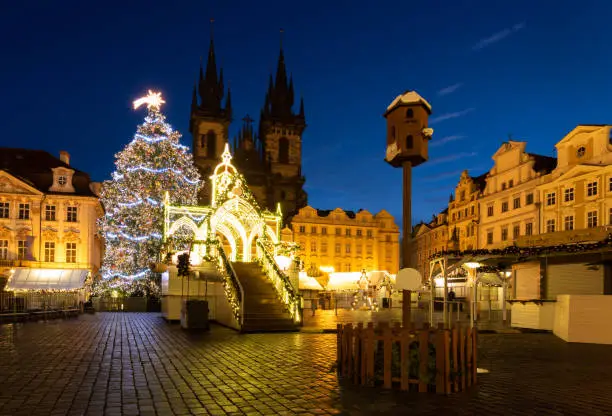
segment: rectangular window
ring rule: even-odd
[[[460,201],[464,201],[465,199],[465,192],[463,189],[460,193]]]
[[[506,183],[504,183],[506,182],[502,183],[502,190],[505,190],[506,188]]]
[[[54,262],[55,260],[55,243],[53,242],[45,242],[44,249],[44,261],[47,262]]]
[[[574,200],[574,188],[568,188],[564,190],[564,202],[569,202]]]
[[[66,243],[66,262],[69,263],[76,263],[76,243],[72,242],[73,243]]]
[[[508,238],[508,228],[504,227],[501,230],[501,239],[502,241],[506,241]]]
[[[520,235],[520,225],[517,225],[513,226],[513,239],[517,239]]]
[[[598,192],[597,181],[595,181],[587,184],[587,197],[596,196]]]
[[[17,240],[17,249],[18,247],[17,256],[20,261],[21,260],[26,259],[27,253],[27,241],[23,240],[19,240],[18,242]]]
[[[344,266],[344,271],[346,272],[350,272],[350,263],[345,263]]]
[[[29,203],[20,203],[19,206],[18,219],[27,220],[30,218],[30,208]]]
[[[345,236],[350,237],[351,235],[351,229],[348,229],[348,227],[345,231]]]
[[[589,228],[593,228],[598,226],[598,224],[597,211],[592,211],[587,213],[587,227]]]
[[[534,203],[534,194],[532,193],[526,195],[526,205],[530,205]]]
[[[67,207],[66,216],[66,221],[69,222],[77,222],[77,207]]]
[[[373,236],[373,231],[371,230],[367,230],[366,234],[368,238],[372,238]]]
[[[373,246],[369,245],[367,247],[367,255],[370,255],[371,257],[372,253],[372,247]]]
[[[555,221],[554,219],[550,219],[546,221],[546,231],[547,233],[551,233],[555,232]]]
[[[574,217],[572,216],[565,216],[564,221],[564,228],[566,231],[570,231],[574,229]]]
[[[9,216],[10,206],[8,202],[0,202],[0,218],[9,218]]]
[[[612,177],[610,177],[609,180],[609,191],[612,192]]]
[[[471,215],[474,215],[475,213],[475,207],[473,206],[471,206]]]
[[[316,226],[312,226],[311,229],[311,234],[316,234],[317,232],[317,228]]]
[[[327,253],[327,243],[325,242],[321,242],[321,253]]]
[[[546,205],[548,206],[555,205],[556,203],[556,192],[546,193]]]
[[[487,208],[487,215],[488,217],[492,217],[494,214],[494,207],[493,205],[489,205]]]
[[[7,260],[8,258],[8,240],[0,240],[0,260]]]
[[[509,180],[508,185],[509,188],[512,188],[513,186],[513,180],[511,180],[513,179]]]
[[[361,229],[357,229],[356,234],[358,237],[362,237],[362,231]]]
[[[351,252],[351,246],[350,244],[346,244],[345,247],[345,252],[346,254],[350,254]]]
[[[56,221],[56,206],[52,205],[46,205],[45,210],[45,220],[48,221]]]
[[[502,201],[501,212],[503,213],[508,211],[508,201],[504,201],[503,203]]]
[[[533,224],[531,223],[526,223],[525,228],[525,235],[527,236],[531,236],[533,233]]]
[[[513,208],[516,209],[517,209],[521,207],[521,201],[520,197],[515,197],[513,201]]]
[[[340,243],[336,243],[335,246],[335,254],[341,254],[341,245]]]
[[[316,253],[317,249],[317,246],[316,241],[312,241],[311,244],[310,250],[312,253]]]
[[[306,227],[304,226],[299,226],[299,232],[301,233],[305,233]]]
[[[327,227],[322,227],[321,230],[321,234],[323,235],[327,235]]]
[[[609,224],[612,225],[612,208],[610,208],[609,211]]]
[[[456,215],[454,212],[452,215],[452,221],[454,222],[456,219]]]
[[[487,244],[493,244],[493,231],[488,231],[487,234]]]
[[[340,228],[336,228],[335,230],[335,234],[338,236],[342,235],[341,234],[341,230]]]

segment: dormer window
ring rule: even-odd
[[[576,154],[578,158],[582,158],[586,153],[586,148],[582,146],[578,148]]]
[[[53,181],[52,185],[49,189],[49,191],[54,192],[75,192],[72,179],[74,174],[74,170],[63,167],[52,168],[53,174]]]
[[[406,118],[408,119],[412,119],[414,116],[413,109],[409,108],[406,111]]]

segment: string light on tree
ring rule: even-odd
[[[200,180],[188,147],[179,144],[181,135],[168,124],[160,110],[165,101],[160,93],[149,90],[147,95],[132,102],[135,110],[146,105],[147,113],[144,123],[139,126],[133,140],[117,155],[112,179],[103,183],[101,198],[107,214],[99,221],[99,229],[106,242],[106,247],[102,269],[104,280],[103,288],[119,288],[128,293],[134,290],[147,292],[155,289],[155,285],[142,281],[152,276],[150,265],[156,262],[161,249],[163,229],[163,202],[167,192],[169,196],[169,202],[175,204],[192,205],[196,203]]]

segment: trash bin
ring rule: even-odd
[[[208,305],[208,301],[204,300],[184,300],[181,311],[181,327],[185,329],[196,329],[209,330],[209,323],[208,316],[209,312]]]

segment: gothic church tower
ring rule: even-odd
[[[306,127],[303,98],[300,102],[300,107],[297,113],[293,112],[294,98],[294,90],[292,77],[287,78],[287,73],[283,50],[281,45],[275,80],[270,75],[268,90],[265,97],[265,102],[261,112],[259,126],[259,134],[269,171],[269,185],[267,191],[268,206],[273,207],[280,203],[284,216],[297,213],[299,209],[307,205],[307,195],[303,188],[305,180],[301,173],[302,149],[302,134]]]
[[[214,167],[218,164],[225,145],[228,141],[228,129],[231,122],[232,115],[230,90],[228,89],[224,108],[222,104],[224,93],[223,70],[217,73],[216,60],[212,32],[205,73],[200,63],[199,79],[193,90],[191,107],[190,130],[193,139],[192,148],[195,163],[201,173],[204,184],[200,194],[200,202],[204,204],[210,203],[210,183],[208,179]]]

